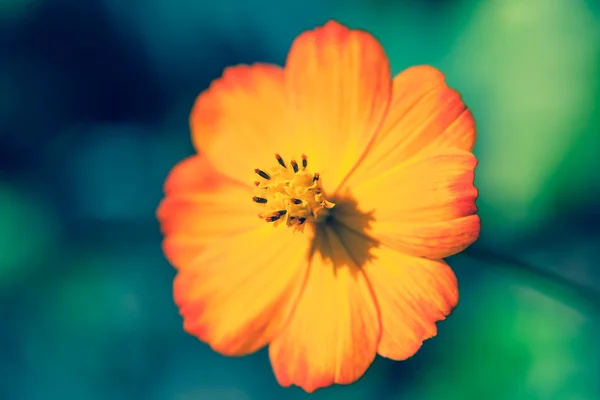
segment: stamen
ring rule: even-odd
[[[255,173],[262,179],[254,182],[255,186],[253,201],[261,205],[261,212],[259,216],[263,221],[270,222],[276,227],[282,224],[291,228],[296,232],[303,232],[308,222],[317,222],[326,220],[330,209],[336,205],[326,200],[319,174],[311,172],[308,168],[307,155],[301,155],[301,167],[296,160],[284,161],[280,154],[275,154],[278,165],[273,168],[265,169],[255,169]],[[287,164],[291,165],[291,168],[287,168]]]
[[[267,173],[257,168],[254,172],[263,178],[267,180],[270,180],[271,178]]]
[[[287,168],[287,167],[283,159],[279,154],[275,154],[275,157],[277,161],[283,168]]]
[[[292,160],[291,163],[293,169],[296,174],[299,170],[299,168],[297,162],[294,160]]]

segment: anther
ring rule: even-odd
[[[283,159],[279,154],[275,154],[275,157],[277,161],[282,167],[287,168],[285,163]]]
[[[294,160],[292,160],[291,163],[293,169],[296,174],[299,170],[299,168],[297,162]]]
[[[265,179],[270,180],[271,178],[267,173],[257,168],[256,170],[255,168],[255,173],[259,175],[260,176]]]
[[[254,182],[255,187],[253,201],[259,204],[262,212],[258,215],[263,221],[271,223],[275,226],[282,224],[293,229],[294,232],[302,232],[307,224],[325,221],[328,216],[328,210],[336,205],[327,201],[323,198],[323,190],[318,173],[314,173],[308,169],[308,157],[303,153],[300,159],[288,159],[284,161],[280,154],[274,153],[278,165],[271,169],[253,169],[260,179]]]

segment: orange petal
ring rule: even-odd
[[[157,215],[164,236],[163,249],[168,260],[177,268],[184,268],[210,241],[217,241],[224,237],[232,235],[258,227],[263,222],[258,219],[255,204],[251,201],[252,193],[249,188],[225,177],[214,170],[203,155],[188,157],[174,167],[167,178],[164,189],[166,194],[157,211]]]
[[[304,283],[308,265],[307,256],[309,241],[306,236],[294,235],[290,229],[280,229],[264,224],[259,229],[214,243],[195,258],[189,267],[179,271],[174,284],[174,297],[184,319],[184,330],[210,345],[215,351],[227,355],[244,355],[256,351],[265,345],[278,333],[290,314]]]
[[[333,21],[317,29],[305,32],[296,38],[290,50],[285,68],[286,93],[290,108],[293,129],[304,142],[314,144],[314,153],[307,153],[309,161],[324,178],[325,189],[331,193],[355,164],[378,129],[388,107],[391,94],[391,77],[388,59],[379,42],[367,32],[351,30]]]
[[[403,360],[415,354],[424,340],[436,335],[437,331],[435,322],[442,320],[451,313],[458,302],[458,288],[455,275],[445,262],[409,256],[384,246],[349,228],[334,222],[332,226],[351,258],[360,264],[377,302],[381,323],[382,332],[377,352],[381,355],[396,360]]]
[[[270,167],[276,163],[274,153],[288,154],[290,146],[289,123],[287,118],[282,69],[276,66],[261,64],[249,66],[243,65],[227,68],[221,77],[213,82],[209,88],[198,96],[191,113],[190,120],[193,142],[199,152],[203,152],[214,167],[224,174],[240,181],[251,183],[254,179],[254,169]]]
[[[328,240],[330,246],[321,245],[326,248],[323,255],[320,251],[313,256],[306,285],[290,320],[281,333],[270,343],[270,357],[277,380],[283,386],[298,385],[308,392],[334,384],[349,384],[360,378],[374,359],[380,334],[380,326],[377,308],[364,275],[352,261],[338,238],[329,231],[326,238],[320,237],[316,240]]]
[[[369,241],[365,236],[343,226],[336,225],[336,232],[354,260],[363,260],[362,267],[377,301],[382,325],[382,334],[378,349],[380,355],[396,360],[403,360],[415,354],[424,340],[435,336],[437,332],[435,322],[443,319],[450,314],[458,302],[458,290],[456,276],[445,262],[408,256],[384,246],[377,246],[374,241]]]
[[[381,129],[364,159],[347,182],[348,187],[371,176],[380,174],[429,148],[448,147],[471,151],[475,141],[475,126],[471,112],[467,109],[458,92],[448,87],[443,74],[432,66],[417,66],[407,69],[393,79],[393,96],[389,110]]]
[[[457,280],[452,270],[444,261],[430,260],[404,255],[389,248],[383,247],[375,251],[376,261],[365,266],[364,271],[375,294],[380,312],[382,324],[382,335],[377,354],[396,360],[403,360],[415,354],[421,346],[423,341],[436,335],[437,331],[435,322],[445,319],[457,305],[459,296]]]
[[[474,169],[477,162],[473,154],[463,150],[439,148],[439,154],[420,158],[413,158],[410,162],[399,165],[385,173],[352,188],[353,197],[357,198],[362,212],[373,212],[374,220],[370,224],[367,234],[378,240],[383,244],[406,254],[434,259],[441,259],[462,251],[478,238],[480,230],[480,221],[476,213],[477,190],[473,184]],[[358,216],[351,213],[345,214],[340,212],[335,215],[342,223],[360,232],[364,229]]]

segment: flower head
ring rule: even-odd
[[[436,322],[449,315],[458,302],[457,280],[443,259],[463,250],[478,238],[480,227],[475,202],[478,193],[472,182],[476,160],[471,151],[475,140],[474,120],[457,92],[448,87],[441,72],[430,66],[411,67],[392,79],[388,60],[382,46],[370,34],[332,22],[301,34],[293,43],[284,68],[264,64],[230,67],[197,99],[190,116],[192,136],[198,154],[178,163],[165,181],[165,197],[157,212],[164,236],[163,251],[178,271],[173,294],[184,320],[184,329],[222,354],[236,356],[252,353],[268,345],[273,370],[280,385],[297,385],[309,392],[332,384],[348,384],[360,378],[377,354],[399,361],[414,355],[424,340],[436,335]]]

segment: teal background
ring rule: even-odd
[[[482,0],[444,1],[356,0],[254,1],[232,0],[0,0],[0,399],[19,400],[121,399],[164,400],[362,399],[423,400],[600,400],[599,297],[594,290],[600,288],[600,155],[600,6],[593,0]],[[461,283],[461,303],[449,320],[439,324],[439,337],[428,341],[412,359],[398,363],[378,358],[362,380],[353,385],[320,390],[310,397],[297,388],[283,389],[276,385],[265,351],[246,358],[223,358],[184,332],[170,294],[174,271],[163,258],[154,210],[161,197],[161,186],[171,166],[193,152],[186,120],[195,96],[229,65],[259,61],[282,64],[294,36],[332,18],[375,34],[386,47],[395,73],[415,64],[431,64],[446,72],[449,84],[459,90],[475,116],[479,134],[475,152],[480,160],[476,176],[483,227],[481,240],[469,251],[449,259]]]

